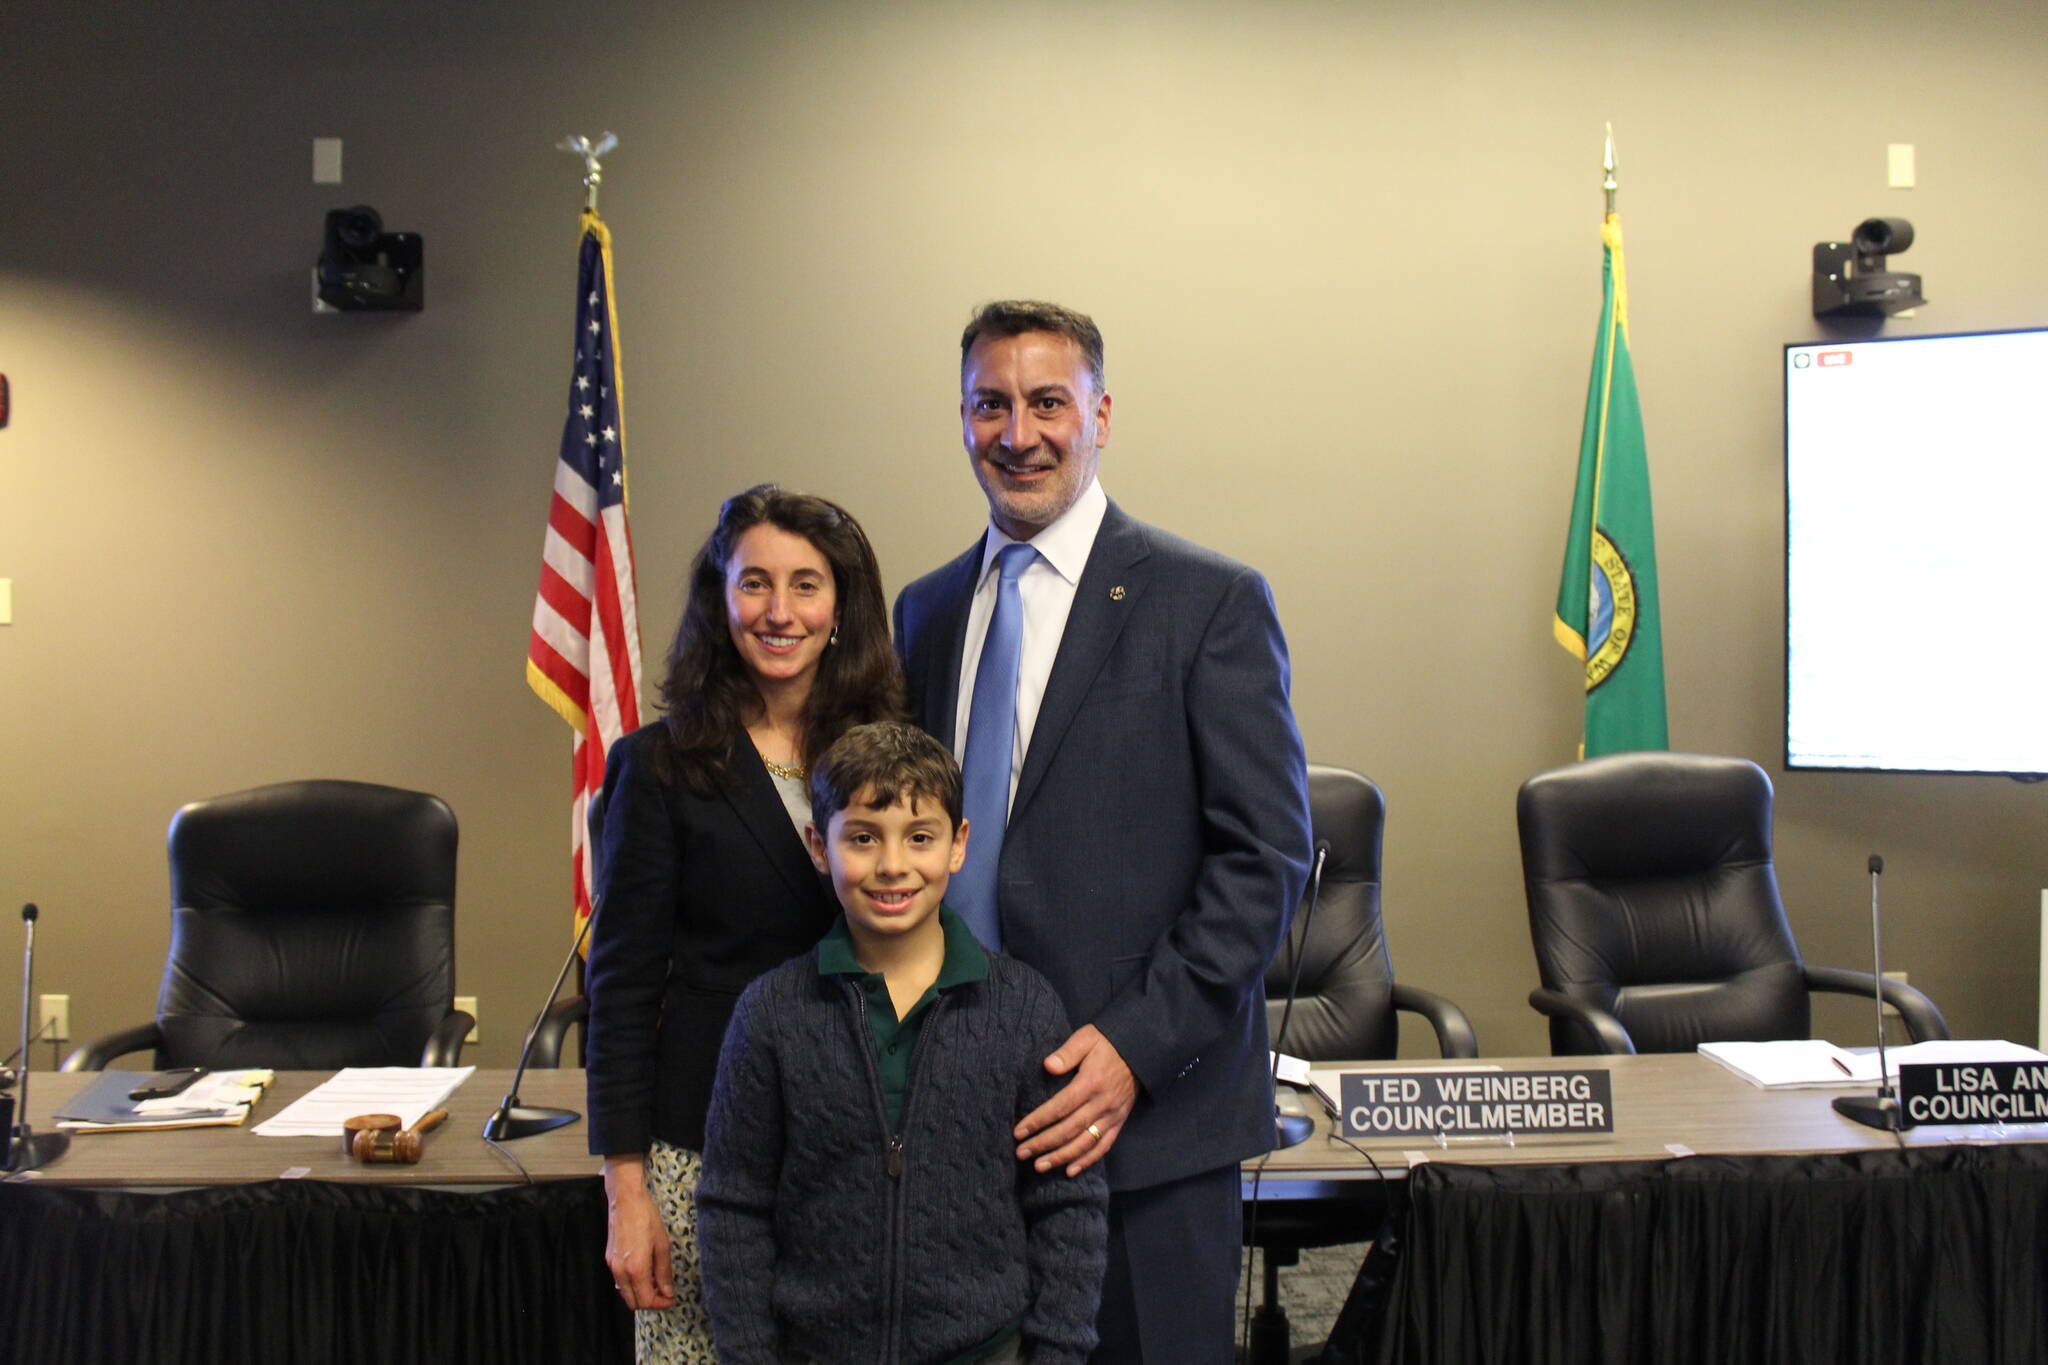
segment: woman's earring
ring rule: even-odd
[[[828,645],[836,645],[839,640],[839,630],[835,624],[828,640]]]

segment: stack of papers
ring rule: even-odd
[[[1765,1042],[1701,1043],[1697,1050],[1759,1088],[1775,1089],[1876,1086],[1880,1076],[1876,1051],[1848,1051],[1823,1040],[1786,1040]],[[1939,1040],[1888,1048],[1885,1055],[1890,1075],[1896,1081],[1900,1064],[1943,1064],[2048,1060],[2048,1055],[2032,1048],[2000,1040]]]
[[[53,1113],[58,1129],[69,1132],[146,1131],[185,1127],[240,1125],[274,1077],[269,1069],[208,1072],[175,1096],[137,1101],[128,1096],[156,1074],[151,1072],[105,1071],[89,1086],[64,1103]]]
[[[314,1136],[339,1139],[346,1119],[368,1113],[397,1114],[403,1127],[410,1127],[427,1113],[441,1106],[476,1070],[472,1066],[451,1068],[384,1067],[380,1068],[346,1068],[253,1130],[260,1136]]]

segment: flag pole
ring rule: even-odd
[[[1616,158],[1611,122],[1604,141],[1603,299],[1581,433],[1580,452],[1553,626],[1554,637],[1582,666],[1586,693],[1581,756],[1669,748],[1663,674],[1663,654],[1647,455],[1630,346],[1626,278],[1617,200]]]
[[[594,144],[591,140],[580,135],[569,135],[556,144],[557,149],[581,156],[585,163],[585,212],[596,214],[598,209],[598,196],[602,178],[601,158],[617,148],[618,140],[612,132],[604,131]]]
[[[555,145],[583,159],[585,197],[580,219],[574,364],[557,463],[526,667],[528,686],[572,728],[571,866],[577,928],[593,913],[596,882],[588,814],[603,781],[608,750],[617,739],[640,726],[642,677],[636,578],[628,522],[622,363],[618,346],[610,234],[597,212],[603,158],[619,144],[608,130],[594,140],[573,134]]]

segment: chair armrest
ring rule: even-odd
[[[65,1072],[104,1071],[111,1061],[123,1055],[147,1048],[154,1049],[160,1045],[160,1035],[154,1021],[96,1038],[76,1049],[64,1059],[59,1070]]]
[[[529,1055],[528,1068],[554,1069],[558,1067],[569,1028],[574,1024],[587,1019],[589,1007],[588,996],[578,995],[556,1001],[544,1014],[535,1032],[533,1046]]]
[[[1846,969],[1806,966],[1804,972],[1807,987],[1812,991],[1858,995],[1866,997],[1879,996],[1899,1012],[1915,1042],[1949,1039],[1950,1033],[1943,1016],[1929,996],[1903,982],[1876,978],[1872,974]]]
[[[467,1034],[476,1027],[476,1019],[466,1011],[451,1010],[436,1027],[423,1049],[420,1065],[424,1067],[459,1067],[462,1050]]]
[[[1447,1059],[1471,1059],[1479,1056],[1475,1031],[1466,1013],[1448,998],[1397,982],[1392,986],[1391,999],[1393,1007],[1421,1015],[1429,1021],[1436,1034],[1441,1056]]]
[[[1536,988],[1528,996],[1529,1004],[1541,1014],[1577,1023],[1594,1034],[1603,1055],[1636,1055],[1636,1048],[1628,1032],[1616,1016],[1549,988]]]

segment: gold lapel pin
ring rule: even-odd
[[[1109,594],[1112,601],[1120,601],[1124,599],[1126,595],[1126,590],[1124,586],[1119,584],[1112,587]]]

